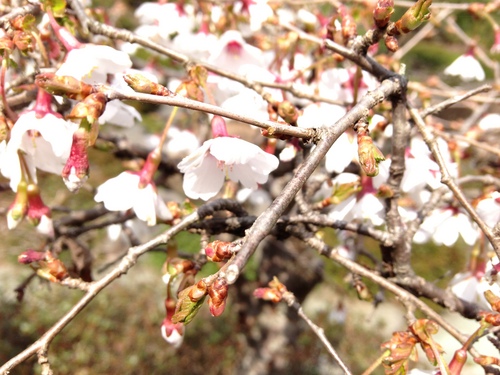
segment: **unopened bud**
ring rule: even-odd
[[[363,170],[367,176],[373,177],[378,175],[379,171],[378,164],[385,159],[384,155],[382,153],[374,143],[372,139],[365,128],[359,128],[357,132],[358,153],[359,161]]]
[[[8,229],[12,229],[16,227],[22,220],[25,216],[28,210],[28,199],[27,190],[28,186],[26,182],[21,180],[17,188],[16,196],[14,201],[9,208],[7,215],[7,219]]]
[[[388,50],[392,52],[396,52],[397,51],[399,47],[397,39],[393,36],[387,36],[385,39],[385,44]]]
[[[390,18],[394,11],[394,0],[379,0],[377,3],[375,8],[373,12],[373,16],[375,23],[376,27],[383,29],[389,24]]]
[[[161,96],[171,96],[175,94],[164,86],[150,80],[144,76],[136,73],[132,74],[129,73],[124,75],[123,77],[126,83],[135,91],[140,93],[156,95]]]
[[[30,249],[25,251],[18,256],[18,262],[24,264],[30,264],[34,262],[38,262],[46,259],[46,253]]]
[[[207,259],[213,262],[220,262],[231,258],[234,253],[232,250],[233,245],[231,242],[227,242],[218,240],[215,240],[207,245],[205,249],[205,253],[207,257]]]
[[[228,285],[226,280],[222,278],[217,278],[208,288],[208,293],[210,297],[208,301],[209,308],[211,313],[214,317],[220,316],[223,312],[225,308],[228,291]]]
[[[31,224],[37,226],[40,222],[43,216],[50,217],[50,208],[45,205],[42,200],[40,195],[40,191],[39,187],[35,184],[29,184],[27,190],[29,206],[27,213],[27,217]]]
[[[500,312],[500,297],[494,294],[491,290],[488,290],[484,292],[484,295],[486,299],[491,306],[494,311]]]
[[[283,298],[284,294],[288,292],[286,286],[279,281],[277,277],[274,277],[273,280],[268,283],[269,287],[267,288],[257,288],[253,293],[254,296],[261,299],[271,301],[275,303],[280,302]]]
[[[212,118],[211,123],[212,135],[214,138],[227,136],[229,135],[227,129],[225,119],[220,116],[216,115]]]
[[[178,323],[182,323],[186,324],[190,323],[201,307],[207,294],[206,289],[206,285],[203,281],[204,288],[196,284],[187,288],[183,290],[179,293],[176,307],[176,311],[171,320],[174,324]]]
[[[355,21],[347,7],[342,4],[339,9],[342,19],[341,24],[342,36],[345,44],[346,44],[357,35],[357,26]]]
[[[291,102],[287,101],[283,101],[278,104],[278,114],[288,123],[294,125],[299,117],[299,113],[297,109]]]
[[[270,288],[256,288],[253,293],[254,297],[275,303],[277,303],[281,301],[283,296],[280,292],[274,289]]]
[[[53,73],[44,73],[36,75],[35,79],[35,84],[41,88],[54,95],[66,96],[71,99],[82,100],[95,91],[93,86],[80,81],[70,76],[58,76]]]
[[[32,250],[28,250],[18,256],[19,263],[28,264],[36,271],[37,275],[52,282],[58,282],[69,276],[66,268],[62,261],[54,257],[50,251],[43,252],[39,252]]]
[[[73,135],[73,142],[71,148],[70,155],[63,169],[62,174],[63,179],[68,189],[72,192],[76,192],[84,184],[88,177],[89,171],[89,166],[87,150],[89,143],[89,134],[87,130],[83,128],[79,128]]]
[[[413,6],[409,8],[403,16],[395,24],[395,28],[396,32],[392,31],[391,32],[392,35],[406,34],[420,26],[424,22],[430,19],[431,14],[428,10],[432,3],[432,0],[418,0]]]

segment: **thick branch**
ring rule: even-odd
[[[242,248],[233,261],[225,277],[229,284],[234,283],[238,277],[241,270],[245,265],[260,243],[270,232],[280,217],[293,199],[295,195],[302,186],[317,167],[333,144],[343,132],[356,123],[362,118],[367,116],[369,110],[387,98],[396,93],[400,92],[403,83],[398,79],[394,78],[383,81],[380,86],[363,97],[357,105],[330,128],[326,129],[323,138],[319,141],[317,146],[299,168],[292,179],[285,187],[282,192],[265,212],[259,216],[252,227],[249,231],[247,238]]]

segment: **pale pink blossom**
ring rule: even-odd
[[[70,76],[90,84],[102,83],[106,83],[108,74],[113,74],[122,72],[132,67],[132,62],[128,54],[105,45],[84,44],[79,48],[71,49],[66,56],[65,60],[61,67],[56,71],[56,75],[63,76]]]
[[[476,225],[470,220],[468,216],[456,209],[451,208],[440,208],[433,211],[423,222],[416,234],[413,240],[417,243],[424,243],[432,239],[438,245],[452,246],[461,236],[468,245],[474,245],[478,238],[478,231]]]
[[[500,296],[500,286],[498,283],[498,278],[499,266],[498,259],[496,256],[486,262],[478,259],[474,262],[475,266],[473,270],[457,274],[450,282],[450,286],[453,293],[458,297],[464,300],[472,303],[476,303],[486,310],[491,310],[491,306],[483,294],[490,289],[495,295]]]
[[[192,154],[182,160],[178,165],[179,170],[184,173],[183,188],[186,195],[190,198],[208,200],[219,192],[226,178],[236,182],[241,182],[244,187],[254,189],[267,181],[269,173],[278,167],[279,161],[275,156],[267,153],[257,146],[241,139],[229,137],[220,137],[205,141],[201,147]]]
[[[173,324],[169,318],[165,318],[161,326],[161,332],[162,336],[166,342],[176,348],[180,347],[182,345],[184,334],[184,327],[182,323]]]
[[[472,80],[483,81],[485,78],[485,73],[480,63],[470,52],[459,57],[449,66],[445,69],[444,73],[447,75],[460,77],[464,81],[474,81]]]
[[[331,219],[336,220],[370,222],[376,226],[385,224],[385,206],[376,195],[376,191],[372,184],[372,180],[368,178],[361,180],[359,176],[349,173],[342,173],[332,180],[333,187],[334,191],[338,190],[339,186],[346,184],[353,185],[351,194],[337,205],[333,206],[328,215]],[[354,188],[354,185],[360,183],[362,187],[360,192]]]
[[[103,202],[104,206],[111,211],[125,211],[133,209],[137,217],[151,226],[156,224],[157,218],[167,221],[172,219],[172,215],[161,197],[158,196],[157,190],[153,183],[149,183],[144,187],[140,187],[140,178],[139,174],[128,172],[123,172],[116,177],[110,179],[98,187],[96,196],[94,198],[96,202]]]
[[[492,228],[496,226],[500,221],[500,192],[494,191],[478,202],[476,206],[476,212],[487,225]]]
[[[228,71],[238,73],[241,67],[247,64],[261,66],[263,67],[265,62],[263,52],[259,49],[247,43],[243,38],[240,32],[236,30],[227,30],[220,38],[217,44],[213,50],[209,58],[210,63]]]
[[[18,149],[22,152],[32,180],[36,183],[36,168],[50,173],[61,174],[64,166],[70,154],[73,135],[78,125],[67,121],[51,113],[47,113],[39,117],[35,111],[30,111],[21,115],[13,127],[11,132],[11,136],[0,159],[0,171],[5,177],[10,179],[11,190],[16,191],[21,178],[21,168],[18,153]]]
[[[175,159],[179,159],[185,157],[193,152],[200,146],[200,142],[194,133],[188,130],[181,130],[175,127],[172,127],[169,129],[167,141],[164,148],[168,156]]]

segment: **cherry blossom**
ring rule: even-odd
[[[70,50],[67,55],[64,62],[56,72],[56,75],[63,76],[70,76],[89,84],[103,83],[107,82],[107,78],[108,74],[113,74],[122,72],[132,67],[132,61],[127,53],[117,50],[109,46],[101,45],[85,44],[78,48]]]
[[[66,55],[63,63],[56,72],[56,75],[63,76],[69,76],[89,84],[106,83],[108,74],[113,74],[122,72],[132,67],[132,62],[128,54],[109,46],[86,43],[81,43],[66,29],[60,26],[49,12],[50,23],[59,39],[68,51]]]
[[[496,226],[500,221],[500,192],[494,191],[479,201],[476,206],[476,212],[486,224],[492,228]]]
[[[342,173],[332,180],[334,191],[339,189],[340,186],[344,185],[348,186],[352,185],[350,195],[332,208],[327,215],[332,219],[349,221],[353,220],[364,221],[368,221],[377,226],[384,224],[385,207],[376,194],[377,192],[373,186],[371,178],[366,177],[361,181],[359,176],[349,173]],[[361,183],[361,190],[354,188]]]
[[[450,286],[453,293],[458,297],[464,300],[472,303],[476,303],[486,310],[491,310],[491,306],[485,298],[484,293],[488,290],[492,291],[496,296],[500,295],[500,286],[497,281],[498,267],[499,265],[497,256],[485,262],[478,259],[475,263],[475,269],[455,275],[453,279],[450,282]]]
[[[173,218],[168,208],[159,196],[153,183],[148,184],[142,188],[140,185],[140,174],[125,171],[116,177],[110,179],[98,187],[96,196],[94,198],[96,202],[102,202],[106,208],[111,211],[126,211],[132,208],[139,219],[144,221],[151,226],[156,224],[157,218],[167,221]]]
[[[435,209],[424,221],[415,235],[414,240],[417,243],[424,243],[431,239],[438,245],[452,246],[458,239],[460,235],[468,245],[474,245],[478,238],[478,232],[475,224],[471,222],[468,216],[457,209],[452,207]]]
[[[21,115],[12,129],[11,133],[11,137],[0,160],[0,171],[5,177],[10,179],[10,186],[13,191],[17,191],[17,187],[21,178],[21,168],[18,154],[18,150],[22,152],[27,167],[34,182],[36,182],[36,169],[60,175],[70,154],[73,135],[78,126],[59,117],[52,113],[46,113],[40,117],[35,111],[30,111]]]
[[[217,194],[225,181],[226,177],[233,181],[242,183],[244,187],[254,189],[267,181],[269,173],[278,167],[280,161],[275,156],[267,153],[254,144],[237,138],[227,137],[219,137],[205,141],[201,147],[192,154],[182,160],[178,165],[179,170],[184,173],[183,188],[186,195],[190,198],[208,200]]]
[[[480,63],[475,58],[472,53],[467,53],[457,58],[454,62],[445,69],[444,73],[447,75],[460,77],[464,81],[473,81],[471,80],[483,81],[485,78],[485,74],[483,69]]]
[[[245,42],[240,32],[236,30],[227,30],[221,37],[209,57],[209,62],[223,69],[233,72],[238,73],[241,67],[247,64],[259,66],[264,66],[264,56],[261,50]]]

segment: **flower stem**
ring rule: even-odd
[[[172,111],[166,123],[158,145],[157,147],[161,150],[165,141],[170,127],[175,117],[178,110],[178,107],[174,106]]]

